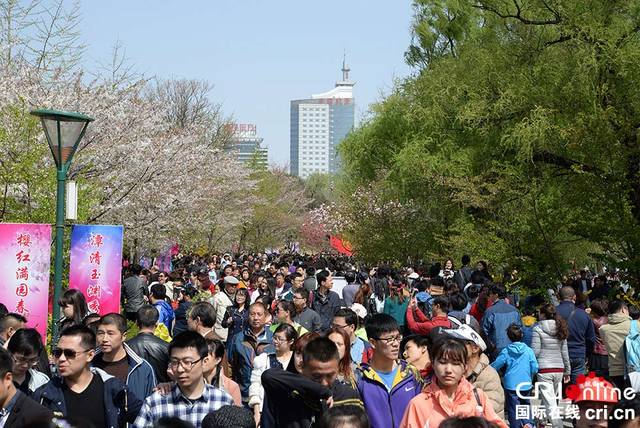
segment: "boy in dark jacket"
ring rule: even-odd
[[[0,346],[0,407],[2,411],[7,413],[6,419],[3,426],[8,428],[11,427],[22,427],[28,424],[43,421],[48,421],[52,415],[50,411],[33,400],[16,388],[13,379],[13,356],[5,349]]]
[[[303,366],[301,376],[275,367],[264,372],[261,379],[265,391],[262,414],[260,424],[262,428],[282,427],[287,428],[307,428],[313,426],[313,421],[317,419],[331,407],[352,405],[363,407],[358,392],[348,386],[337,381],[339,366],[339,356],[337,346],[327,338],[320,337],[310,341],[303,350]]]

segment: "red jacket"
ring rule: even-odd
[[[451,323],[446,315],[437,316],[430,319],[421,311],[418,309],[414,310],[409,306],[406,316],[409,330],[415,334],[428,335],[432,329],[438,327],[451,328]]]

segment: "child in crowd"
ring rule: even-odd
[[[531,419],[516,419],[516,406],[529,404],[528,400],[520,398],[528,395],[531,389],[533,376],[538,372],[538,364],[533,350],[528,346],[522,342],[524,334],[521,328],[515,324],[511,324],[507,330],[507,336],[513,342],[501,351],[496,359],[491,365],[497,371],[505,368],[504,382],[506,409],[507,416],[511,428],[519,428],[523,426],[528,426],[532,427],[535,425]]]

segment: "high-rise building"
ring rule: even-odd
[[[262,146],[264,138],[257,136],[257,126],[254,124],[233,124],[232,127],[233,136],[225,146],[225,150],[235,153],[239,161],[245,164],[251,164],[261,169],[266,169],[268,165],[268,149]]]
[[[311,99],[291,100],[290,111],[290,174],[305,178],[314,173],[336,173],[340,168],[340,162],[337,151],[337,146],[354,127],[355,110],[353,94],[353,87],[356,83],[348,79],[350,70],[343,59],[342,71],[343,77],[341,81],[336,82],[335,88],[327,92],[311,96]]]

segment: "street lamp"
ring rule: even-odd
[[[72,158],[80,142],[84,135],[88,125],[93,119],[82,114],[53,110],[40,109],[31,111],[31,114],[40,118],[46,137],[57,167],[57,192],[56,215],[56,249],[54,265],[54,286],[52,328],[52,341],[56,340],[58,335],[57,322],[60,316],[60,308],[58,304],[62,287],[64,222],[65,183]]]

